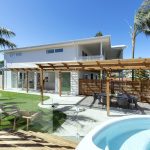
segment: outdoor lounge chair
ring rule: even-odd
[[[5,118],[9,116],[13,116],[14,118],[13,126],[13,130],[15,130],[16,126],[16,118],[20,116],[19,110],[17,106],[13,105],[7,105],[9,106],[3,105],[2,104],[0,108],[1,110],[1,116],[0,120],[1,118],[0,122]]]
[[[39,115],[39,112],[31,112],[25,111],[21,111],[22,118],[26,119],[26,129],[28,132],[29,124],[29,123],[34,121]]]
[[[127,94],[129,104],[134,104],[136,109],[138,108],[138,105],[137,104],[138,98],[132,95]]]
[[[129,103],[127,98],[123,97],[119,97],[118,99],[117,97],[117,102],[119,107],[128,108],[129,108]]]
[[[93,96],[93,100],[94,98],[93,102],[94,104],[97,99],[99,100],[98,104],[102,103],[101,102],[101,95],[98,93],[94,93]]]

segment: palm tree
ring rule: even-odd
[[[132,57],[134,60],[135,46],[136,38],[138,34],[143,33],[148,36],[149,34],[150,36],[150,0],[145,0],[140,7],[137,12],[134,18],[134,24],[132,34]]]
[[[135,46],[136,38],[138,34],[143,33],[147,36],[150,35],[150,0],[145,0],[140,7],[137,12],[134,18],[134,24],[132,32],[132,56],[133,60],[135,56]],[[134,72],[132,69],[132,80],[134,80]]]
[[[0,47],[5,47],[3,48],[7,47],[12,49],[16,47],[16,45],[8,40],[7,39],[13,36],[15,36],[15,33],[5,28],[1,27],[0,28]]]
[[[95,36],[96,37],[103,36],[102,32],[97,32]]]

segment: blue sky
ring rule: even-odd
[[[105,35],[111,35],[112,45],[124,44],[128,46],[127,47],[124,52],[124,58],[131,58],[131,38],[129,33],[130,31],[128,24],[132,25],[135,12],[142,2],[142,0],[0,0],[0,7],[1,5],[0,14],[0,26],[6,27],[12,30],[16,33],[16,37],[11,40],[15,42],[18,47],[20,47],[45,44],[55,42],[85,38],[94,36],[96,32],[101,31]],[[150,38],[146,37],[142,34],[137,37],[136,46],[135,57],[150,57]]]

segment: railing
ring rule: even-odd
[[[87,61],[92,60],[104,60],[104,56],[102,55],[95,55],[91,56],[80,56],[79,55],[78,60],[83,60]]]

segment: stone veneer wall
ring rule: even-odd
[[[71,95],[79,95],[79,72],[77,71],[73,71],[69,74],[71,75],[70,81],[71,79],[70,83],[71,81]]]

